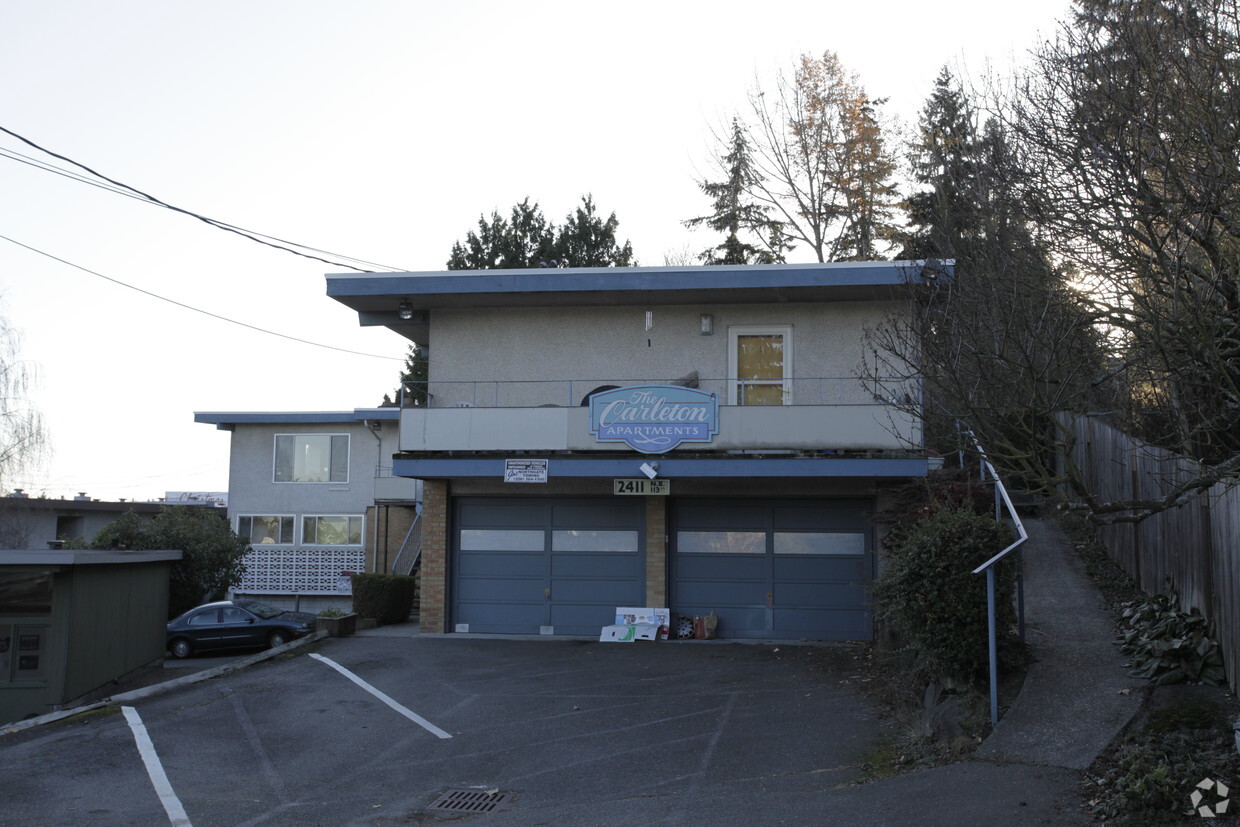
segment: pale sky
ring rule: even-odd
[[[414,2],[410,0],[212,0],[4,0],[0,16],[0,126],[178,207],[261,233],[406,270],[438,270],[479,217],[530,196],[558,224],[588,191],[605,214],[614,210],[642,265],[661,265],[665,255],[716,243],[708,232],[688,232],[679,222],[710,211],[695,182],[712,171],[710,132],[743,108],[755,78],[768,85],[803,53],[835,51],[873,97],[889,97],[886,112],[912,125],[942,65],[973,75],[1018,61],[1069,9],[1066,1],[999,4],[989,0],[922,2],[671,2]],[[354,314],[325,295],[324,274],[343,269],[264,247],[180,215],[0,156],[0,234],[84,269],[247,324],[373,356],[347,354],[262,334],[176,307],[0,239],[0,309],[23,334],[22,354],[40,375],[33,398],[49,425],[53,453],[44,465],[0,482],[37,495],[149,500],[169,491],[227,491],[229,434],[193,422],[193,411],[342,410],[376,405],[396,384],[407,342],[386,329],[360,328]],[[0,150],[67,166],[1,134]]]

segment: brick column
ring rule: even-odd
[[[447,632],[446,625],[449,614],[447,604],[447,569],[448,551],[450,547],[448,533],[448,483],[444,480],[425,480],[423,488],[422,521],[420,630],[430,633]]]
[[[646,496],[646,605],[653,608],[667,607],[667,589],[666,574],[667,570],[666,541],[667,522],[666,517],[667,498],[662,496]]]

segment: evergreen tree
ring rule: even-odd
[[[449,270],[520,269],[538,267],[621,267],[635,265],[631,242],[618,243],[616,237],[619,222],[613,211],[605,220],[599,214],[590,194],[586,194],[578,208],[567,216],[563,225],[559,227],[547,220],[536,203],[531,205],[528,198],[513,207],[510,220],[506,220],[494,210],[490,221],[480,217],[477,232],[469,231],[464,242],[454,243],[447,265]]]
[[[527,197],[512,208],[510,220],[506,221],[497,211],[493,211],[490,222],[483,217],[478,219],[478,231],[468,233],[464,242],[454,242],[447,265],[450,270],[519,269],[538,266],[555,258],[556,234],[553,225],[546,219],[536,202],[532,205]]]
[[[910,165],[913,181],[924,188],[909,195],[905,203],[908,226],[903,236],[902,259],[955,258],[967,229],[976,225],[977,217],[974,202],[978,145],[975,137],[976,115],[948,69],[944,66],[935,82],[933,92],[923,108],[919,121],[917,140],[910,147]]]
[[[249,542],[231,530],[229,520],[221,510],[182,506],[167,506],[148,523],[131,511],[101,529],[88,546],[93,549],[113,549],[121,547],[133,550],[173,549],[182,551],[182,558],[172,563],[170,581],[168,616],[172,618],[210,599],[217,599],[239,583],[245,570],[244,557],[250,550]]]
[[[733,118],[730,138],[726,145],[728,151],[718,161],[726,180],[716,182],[701,181],[698,186],[711,200],[715,213],[683,221],[686,227],[696,228],[704,225],[725,236],[721,243],[702,252],[698,258],[707,265],[736,265],[776,263],[782,261],[784,252],[791,247],[783,241],[782,227],[768,216],[769,207],[753,202],[749,194],[757,182],[757,173],[754,168],[748,138],[738,119]],[[761,240],[762,247],[740,240],[741,232],[755,233]]]
[[[404,366],[401,372],[398,386],[392,396],[384,395],[382,407],[391,407],[397,404],[393,399],[400,401],[404,407],[426,407],[428,402],[428,393],[426,384],[428,379],[428,361],[421,345],[411,342],[408,349]]]
[[[631,243],[626,240],[621,246],[616,239],[616,232],[619,223],[613,211],[605,220],[599,216],[591,195],[587,194],[581,198],[582,204],[566,217],[565,222],[557,231],[553,256],[561,267],[624,267],[633,265],[634,259]]]
[[[897,188],[891,179],[896,167],[896,162],[884,139],[875,108],[886,101],[870,99],[862,90],[857,96],[845,102],[842,123],[845,137],[841,152],[838,184],[844,200],[844,226],[836,242],[837,248],[835,260],[869,261],[881,258],[880,243],[885,247],[898,236],[895,215],[897,204]]]

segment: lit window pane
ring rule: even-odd
[[[739,404],[750,405],[784,405],[784,386],[780,384],[754,384],[744,383],[739,386],[738,394],[740,395]]]
[[[613,530],[553,530],[552,549],[556,551],[636,552],[638,548],[638,531]]]
[[[714,554],[765,554],[766,532],[750,532],[732,531],[716,532],[682,531],[677,533],[677,552],[695,554],[699,553]]]
[[[784,347],[783,336],[778,334],[737,336],[737,353],[738,379],[782,379],[784,375]]]
[[[836,532],[826,533],[794,532],[776,532],[774,536],[774,550],[776,554],[839,555],[861,555],[865,553],[865,534]]]
[[[294,521],[293,517],[289,517],[258,515],[251,515],[238,517],[238,534],[249,541],[252,545],[271,544],[287,544],[293,542],[293,529]]]
[[[490,529],[461,529],[461,549],[465,551],[543,551],[545,546],[545,532],[540,530]]]
[[[277,435],[275,443],[275,481],[311,483],[348,482],[348,465],[349,437],[345,435],[329,435],[307,434],[303,435]]]
[[[363,518],[359,516],[308,516],[303,519],[303,542],[312,545],[360,545],[362,541]]]

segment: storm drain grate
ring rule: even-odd
[[[508,802],[511,798],[512,794],[497,791],[456,789],[446,791],[426,809],[434,811],[462,812],[466,813],[489,812],[496,810]]]

